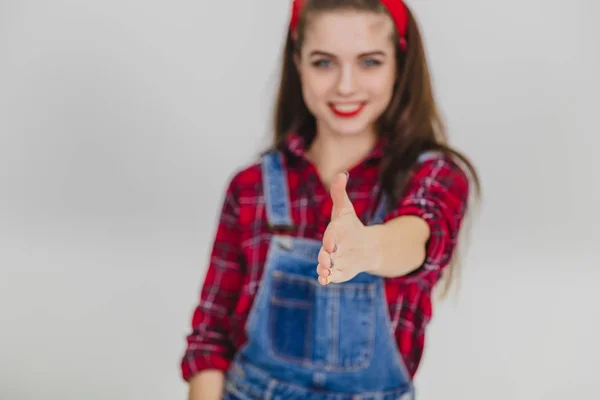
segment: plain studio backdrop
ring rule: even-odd
[[[232,1],[142,1],[138,0],[52,1],[2,0],[0,10],[0,398],[8,400],[122,399],[129,400],[185,399],[187,388],[179,377],[179,361],[204,273],[225,185],[231,174],[252,160],[268,142],[273,92],[277,81],[278,61],[289,12],[290,0]],[[475,0],[412,0],[424,33],[438,98],[449,125],[452,143],[472,157],[483,180],[484,200],[475,218],[460,291],[448,300],[435,305],[435,317],[428,330],[426,353],[416,380],[420,399],[600,399],[598,386],[600,278],[598,216],[600,169],[598,150],[600,1],[514,0],[498,2]]]

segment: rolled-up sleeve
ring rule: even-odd
[[[422,266],[413,272],[410,276],[436,281],[439,277],[442,270],[450,261],[454,253],[462,223],[466,212],[469,198],[469,181],[467,176],[457,163],[446,157],[440,157],[426,161],[419,166],[407,184],[404,195],[398,202],[395,208],[386,216],[385,221],[401,216],[410,215],[420,217],[428,223],[430,230],[430,237],[427,243],[425,261]]]
[[[231,323],[230,319],[242,286],[244,264],[240,248],[239,211],[234,178],[230,183],[226,191],[207,269],[198,304],[194,310],[191,320],[191,331],[187,336],[187,346],[181,361],[181,372],[183,379],[187,381],[197,372],[208,369],[227,370],[235,350],[230,338]]]

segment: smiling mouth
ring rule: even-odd
[[[357,116],[364,108],[367,102],[361,102],[359,103],[351,103],[345,104],[333,103],[329,103],[329,107],[334,114],[339,117],[345,118],[349,118]]]

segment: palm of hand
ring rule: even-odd
[[[376,245],[366,226],[360,221],[346,192],[347,174],[340,174],[334,181],[331,188],[331,194],[333,202],[332,217],[323,237],[323,245],[319,254],[317,270],[319,283],[325,285],[331,282],[341,283],[352,279],[360,273],[369,270],[376,256]]]

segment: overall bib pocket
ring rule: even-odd
[[[273,275],[272,294],[269,305],[269,329],[271,348],[275,356],[299,364],[309,364],[312,357],[312,344],[314,340],[314,315],[316,303],[316,284],[307,277],[288,274],[276,270]]]
[[[272,355],[288,362],[325,371],[350,371],[367,367],[371,360],[374,349],[375,329],[378,291],[375,283],[349,283],[320,286],[315,278],[275,271],[273,275],[272,292],[269,303],[269,339]]]

